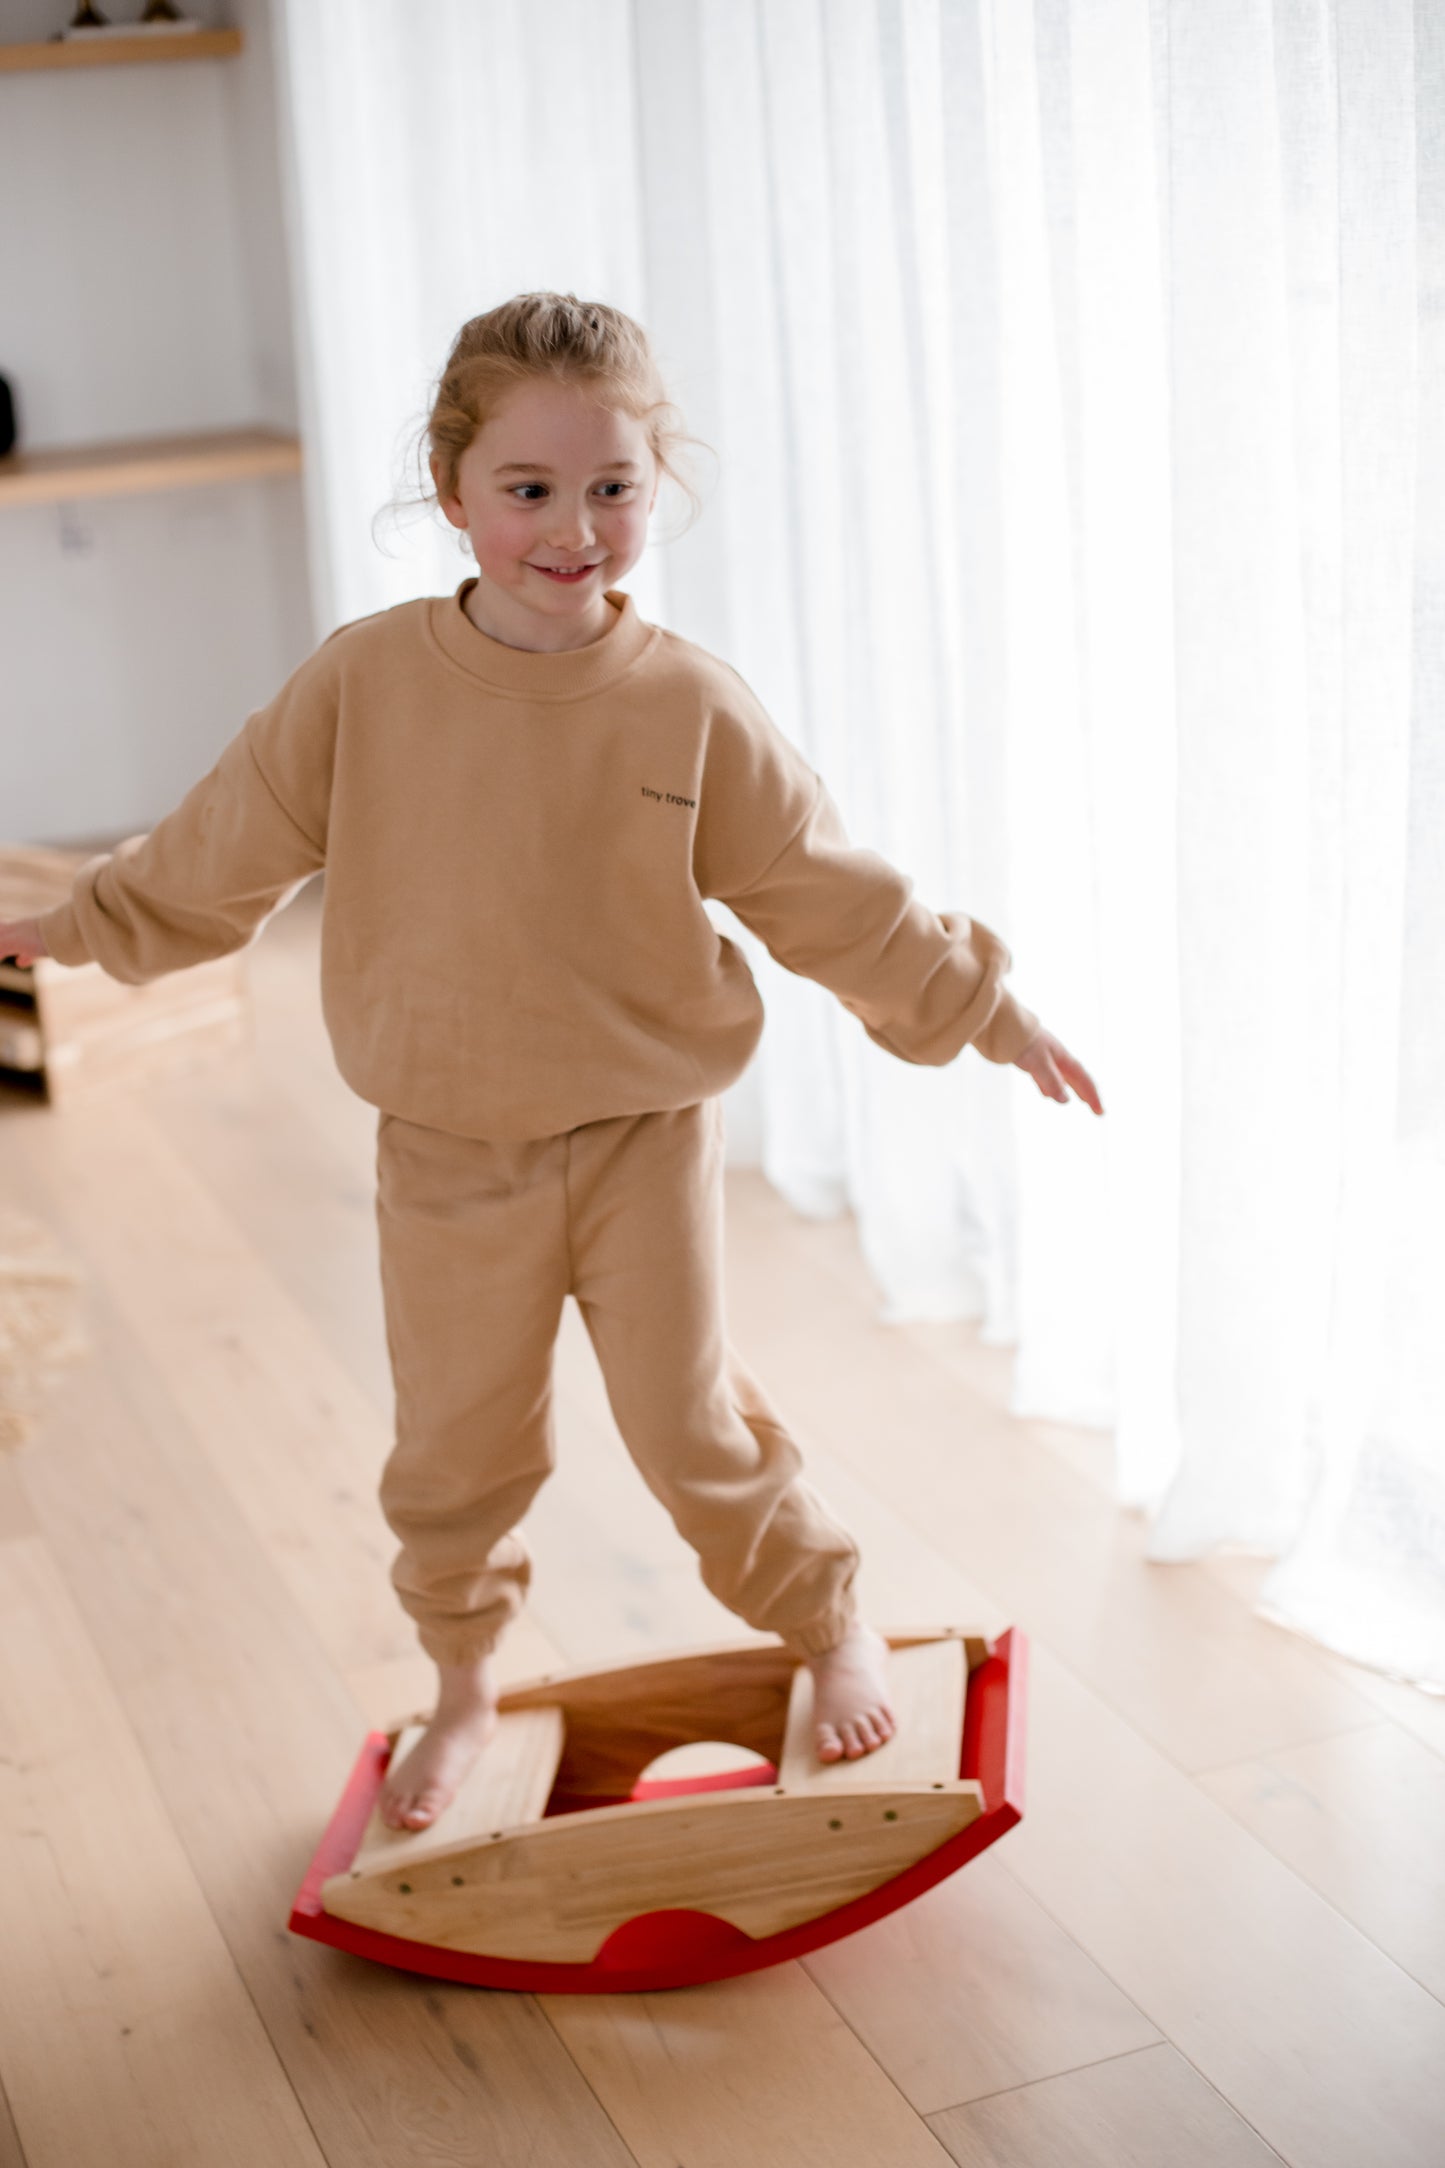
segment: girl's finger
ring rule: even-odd
[[[1097,1114],[1102,1114],[1103,1110],[1096,1088],[1092,1080],[1082,1068],[1078,1068],[1075,1075],[1075,1088],[1079,1095],[1091,1108]]]
[[[1096,1115],[1102,1115],[1103,1109],[1095,1086],[1087,1071],[1071,1056],[1061,1050],[1057,1056],[1057,1065],[1072,1085],[1077,1096],[1087,1103]],[[1059,1096],[1067,1097],[1066,1093]]]

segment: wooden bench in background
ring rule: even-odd
[[[59,1104],[143,1084],[152,1077],[248,1042],[253,1025],[244,950],[135,986],[116,981],[93,962],[70,968],[47,956],[28,967],[0,960],[0,1086]],[[7,844],[0,847],[0,920],[35,916],[68,898],[76,870],[97,852]]]

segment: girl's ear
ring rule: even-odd
[[[464,517],[455,517],[451,507],[452,500],[443,493],[442,477],[439,469],[439,463],[436,453],[431,453],[428,461],[439,505],[449,523],[465,531],[466,523]]]

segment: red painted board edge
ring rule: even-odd
[[[802,1925],[756,1941],[705,1913],[656,1913],[625,1923],[592,1961],[557,1963],[483,1957],[408,1940],[334,1918],[320,1906],[321,1883],[347,1867],[369,1819],[390,1752],[386,1733],[369,1733],[294,1902],[288,1925],[291,1931],[353,1955],[449,1981],[518,1992],[600,1993],[660,1991],[730,1977],[805,1955],[892,1913],[956,1871],[1023,1819],[1029,1642],[1018,1628],[1008,1628],[990,1647],[989,1656],[970,1675],[959,1775],[979,1780],[986,1809],[971,1825],[881,1888]],[[695,1788],[715,1788],[709,1780],[699,1780]]]

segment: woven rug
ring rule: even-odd
[[[91,1345],[78,1324],[79,1293],[83,1277],[43,1225],[0,1202],[0,1448],[14,1448],[34,1432],[56,1367],[88,1353]]]

